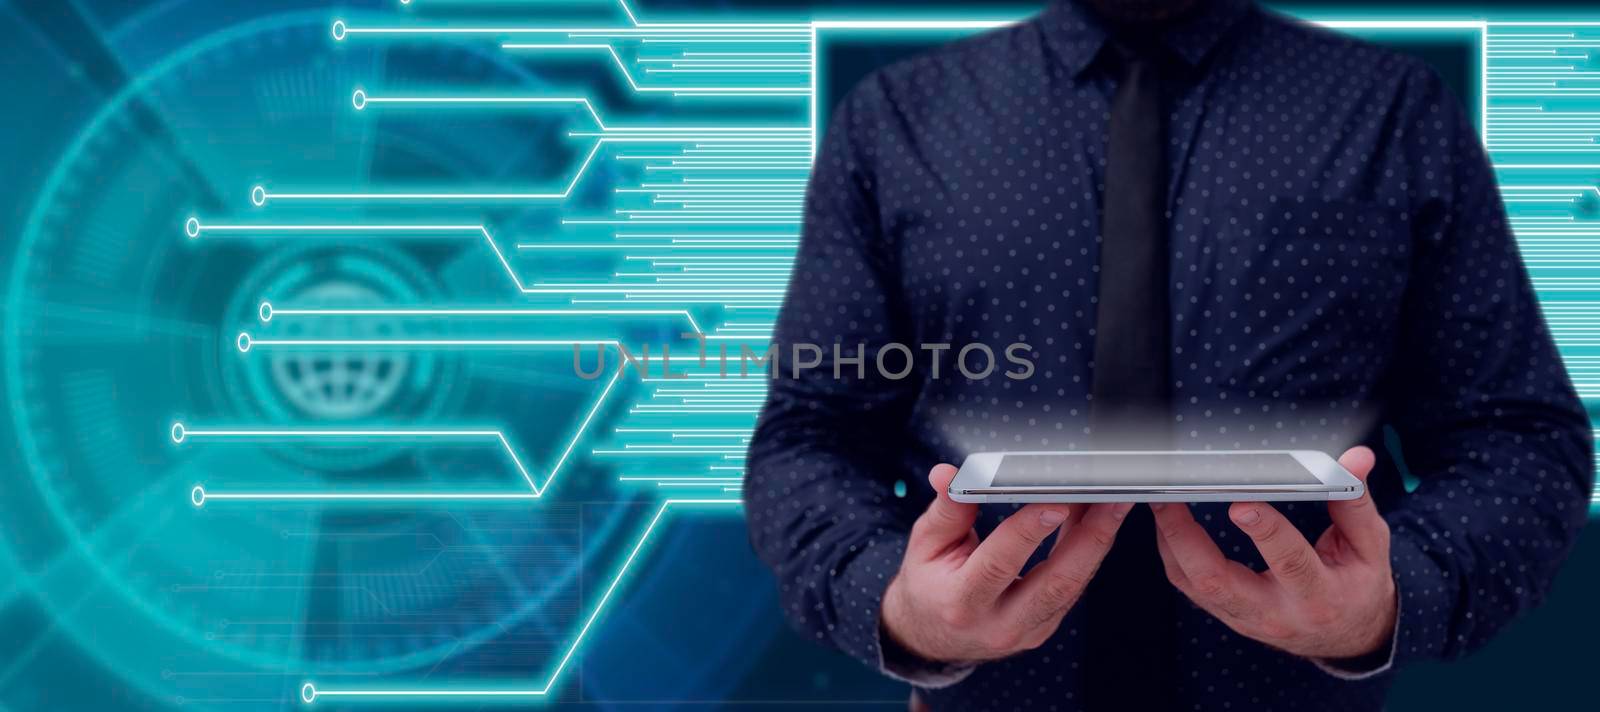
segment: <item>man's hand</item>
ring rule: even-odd
[[[950,500],[947,488],[958,470],[950,465],[938,465],[928,475],[937,497],[913,526],[901,569],[886,589],[881,616],[885,631],[904,649],[930,662],[961,663],[996,659],[1041,645],[1056,629],[1063,616],[1078,599],[1114,541],[1117,530],[1130,508],[1129,504],[1086,505],[1028,504],[1009,517],[981,542],[973,527],[979,507]],[[1018,579],[1020,571],[1043,540],[1056,529],[1062,530],[1049,557]]]
[[[1259,574],[1239,562],[1228,560],[1183,504],[1153,505],[1158,533],[1158,546],[1169,580],[1193,602],[1242,635],[1300,656],[1324,659],[1353,658],[1378,651],[1390,641],[1396,622],[1397,601],[1390,563],[1390,530],[1366,491],[1359,499],[1328,502],[1332,524],[1319,538],[1314,548],[1282,514],[1266,503],[1234,503],[1230,509],[1230,519],[1252,539],[1270,569]],[[1359,446],[1344,453],[1339,462],[1365,484],[1376,458],[1370,449]]]

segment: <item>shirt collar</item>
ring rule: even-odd
[[[1255,9],[1254,0],[1198,0],[1199,6],[1182,19],[1165,27],[1160,38],[1160,43],[1190,67],[1198,66],[1220,42],[1230,30]],[[1052,0],[1050,6],[1040,15],[1039,20],[1049,41],[1071,74],[1078,75],[1090,66],[1111,33],[1103,20],[1081,0]]]

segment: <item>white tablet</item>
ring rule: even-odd
[[[1201,502],[1345,500],[1361,497],[1363,484],[1324,452],[1306,450],[1260,451],[1086,451],[1064,452],[991,452],[970,454],[949,487],[949,495],[956,501],[974,503],[1009,502]]]

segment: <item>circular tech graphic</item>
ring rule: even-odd
[[[270,367],[274,385],[287,401],[301,411],[322,419],[356,418],[376,413],[393,398],[407,380],[410,358],[403,354],[356,354],[311,352],[270,358]],[[349,304],[367,304],[382,303],[377,294],[361,285],[334,283],[306,289],[303,295],[324,303]],[[396,324],[380,322],[358,332],[358,336],[387,337],[397,333]],[[315,330],[297,329],[290,332],[293,337],[312,338],[319,335]]]
[[[290,407],[308,416],[323,419],[353,419],[374,415],[392,402],[411,380],[424,384],[430,382],[430,364],[418,363],[413,379],[412,356],[402,353],[301,351],[265,358],[274,390]],[[382,284],[367,284],[357,273],[347,276],[336,272],[332,278],[324,278],[314,284],[295,289],[296,298],[312,303],[351,308],[408,302],[415,299],[414,293],[395,298],[385,297]],[[356,256],[334,253],[327,256],[328,265],[312,264],[307,272],[320,275],[347,269],[346,262],[355,262],[382,276],[382,266]],[[404,333],[399,320],[365,321],[352,334],[359,338],[395,337]],[[285,330],[287,338],[308,339],[330,336],[329,330],[297,325]],[[271,302],[261,302],[262,322],[270,322]]]
[[[329,319],[297,319],[284,305],[340,310],[369,309],[426,303],[440,297],[438,281],[405,252],[379,247],[324,245],[304,248],[292,244],[268,253],[267,258],[254,265],[236,292],[226,312],[245,326],[234,340],[220,343],[218,357],[229,399],[258,422],[289,423],[311,420],[327,423],[362,423],[373,419],[431,421],[458,404],[450,397],[458,392],[460,360],[425,351],[292,349],[250,354],[253,339],[268,338],[294,340],[419,338],[430,333],[405,320],[393,317],[344,321]],[[406,443],[368,442],[342,447],[303,441],[293,446],[274,447],[274,451],[303,465],[342,470],[374,466],[407,451]]]
[[[95,109],[47,177],[13,252],[1,342],[11,419],[26,471],[13,476],[30,490],[0,498],[0,519],[40,526],[4,536],[11,561],[48,561],[21,584],[83,654],[143,695],[192,708],[214,699],[294,700],[306,679],[463,670],[536,678],[545,674],[585,613],[615,550],[631,545],[650,510],[631,506],[586,507],[558,497],[468,508],[360,506],[321,502],[215,503],[193,492],[255,486],[318,489],[449,481],[453,452],[501,492],[527,492],[525,483],[493,439],[448,443],[442,455],[417,442],[341,442],[326,449],[262,437],[223,441],[197,436],[207,428],[466,423],[504,427],[515,454],[536,476],[546,471],[593,391],[573,389],[567,401],[510,390],[505,382],[538,383],[527,369],[570,368],[570,360],[536,361],[519,354],[476,355],[421,350],[376,352],[262,348],[253,338],[374,338],[442,330],[397,319],[333,320],[290,318],[295,308],[503,300],[509,286],[482,242],[229,239],[196,237],[192,220],[386,220],[394,214],[345,205],[315,211],[252,205],[251,186],[310,179],[347,186],[389,175],[423,175],[437,181],[514,174],[543,159],[558,174],[563,157],[512,152],[451,122],[389,122],[350,109],[351,90],[362,80],[425,84],[447,71],[485,83],[540,87],[529,70],[472,46],[443,45],[405,50],[331,42],[328,11],[254,19],[160,53],[144,46],[169,33],[138,33],[149,62]],[[204,12],[203,3],[165,3],[152,13]],[[517,651],[520,667],[500,665],[505,650]],[[135,18],[134,25],[160,24],[162,17]]]

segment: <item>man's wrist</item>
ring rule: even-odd
[[[901,631],[909,631],[912,627],[905,622],[908,613],[901,576],[896,575],[889,583],[883,595],[880,612],[880,625],[879,630],[880,646],[886,650],[884,657],[889,658],[887,649],[892,646],[900,656],[921,661],[928,664],[934,664],[933,656],[921,650],[917,644],[901,634]]]
[[[976,667],[976,663],[954,663],[935,660],[933,656],[918,651],[914,645],[898,634],[896,630],[911,629],[904,621],[906,603],[903,589],[897,575],[885,589],[880,609],[878,632],[879,668],[881,672],[895,679],[920,687],[932,689],[952,685],[968,677]]]
[[[933,661],[905,647],[886,624],[881,624],[879,630],[880,672],[893,678],[922,688],[933,689],[954,685],[968,677],[977,667],[977,663],[946,663]]]
[[[1382,613],[1372,619],[1382,622],[1366,638],[1365,644],[1357,647],[1361,652],[1336,658],[1333,660],[1354,661],[1368,660],[1377,657],[1380,663],[1391,656],[1398,622],[1399,596],[1392,577],[1388,579],[1389,588],[1384,599],[1389,603]],[[1358,667],[1355,669],[1366,669],[1366,667]]]
[[[1320,669],[1336,678],[1353,681],[1362,680],[1391,671],[1393,667],[1399,645],[1400,619],[1400,597],[1397,584],[1393,594],[1394,605],[1391,617],[1391,626],[1379,644],[1370,651],[1353,657],[1333,658],[1311,658],[1312,662]]]

